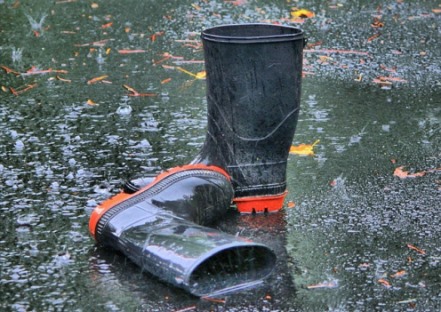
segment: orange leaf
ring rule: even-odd
[[[36,82],[35,84],[30,84],[16,88],[15,89],[11,87],[10,88],[11,93],[17,96],[20,94],[25,92],[36,87],[37,86]]]
[[[426,253],[425,251],[411,244],[407,244],[407,247],[412,250],[413,250],[422,255],[425,255]]]
[[[118,53],[121,54],[132,54],[141,53],[145,53],[148,51],[139,49],[131,50],[121,49],[123,50],[118,50]]]
[[[5,70],[6,74],[12,73],[16,75],[20,75],[20,73],[6,66],[2,65],[0,67],[1,68],[4,70]]]
[[[235,6],[238,6],[243,5],[247,3],[247,0],[225,0],[225,2],[228,2]]]
[[[129,96],[138,97],[150,97],[155,96],[158,94],[150,93],[140,93],[133,88],[127,85],[123,85],[124,88],[131,92],[129,95]]]
[[[101,81],[107,78],[109,76],[107,75],[103,75],[98,77],[93,78],[88,81],[87,82],[88,85],[93,84],[97,82]]]
[[[368,38],[367,41],[370,42],[374,40],[380,36],[380,33],[376,33],[378,34],[375,34]]]
[[[287,207],[290,208],[294,208],[296,206],[294,202],[293,201],[289,201],[287,204]]]
[[[424,171],[418,172],[411,174],[410,175],[408,171],[403,170],[404,166],[399,166],[401,167],[397,167],[394,171],[394,173],[393,175],[398,177],[402,179],[409,178],[421,177],[425,175],[427,173]]]
[[[382,278],[378,280],[378,284],[379,283],[386,287],[386,288],[390,288],[391,286],[391,284],[385,279]]]
[[[107,23],[101,26],[102,29],[108,28],[112,26],[113,24],[113,22],[108,22],[110,23]]]
[[[88,99],[86,102],[87,105],[91,105],[92,106],[96,105],[96,102],[92,101],[94,100]]]
[[[440,14],[441,12],[441,7],[440,9],[436,8],[431,10],[433,11],[432,12],[436,14]]]
[[[173,78],[168,78],[163,80],[159,83],[164,84],[169,83],[172,79]]]
[[[335,281],[329,281],[325,282],[316,284],[310,285],[307,286],[307,289],[327,288],[336,288],[338,285],[339,284]]]
[[[399,82],[407,82],[407,80],[397,77],[385,76],[380,76],[375,79],[379,79],[381,81]]]
[[[381,21],[378,17],[374,17],[374,20],[372,24],[371,23],[371,27],[378,28],[383,27],[384,25],[383,21],[382,23]]]
[[[407,274],[408,273],[404,270],[400,270],[402,271],[399,271],[391,275],[392,278],[398,278],[403,276]]]
[[[289,153],[304,156],[314,156],[314,152],[313,149],[320,141],[321,140],[317,140],[312,144],[300,144],[296,146],[291,146],[290,149]]]

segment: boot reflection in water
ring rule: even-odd
[[[100,245],[113,247],[123,253],[143,269],[172,284],[199,296],[221,294],[239,290],[261,283],[272,271],[276,260],[274,252],[266,246],[223,233],[207,227],[224,215],[233,200],[241,213],[276,211],[282,207],[286,189],[286,164],[298,117],[303,43],[303,32],[297,28],[262,24],[246,24],[215,27],[204,31],[202,35],[207,75],[208,128],[206,141],[199,154],[191,164],[171,169],[153,178],[140,178],[127,183],[123,191],[95,208],[90,219],[89,230]]]

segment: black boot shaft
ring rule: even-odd
[[[260,24],[220,26],[202,32],[207,78],[208,127],[206,142],[194,163],[200,162],[214,165],[224,168],[231,176],[236,197],[263,196],[283,193],[286,188],[286,167],[289,150],[294,134],[299,112],[302,68],[303,32],[297,28]]]

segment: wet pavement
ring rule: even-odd
[[[437,45],[441,35],[440,1],[264,1],[182,1],[154,2],[144,5],[137,1],[0,1],[0,182],[0,309],[7,311],[89,311],[162,311],[438,311],[441,307],[440,167],[441,51]],[[288,167],[288,195],[286,208],[282,213],[266,216],[240,216],[231,211],[230,217],[216,225],[220,229],[270,244],[279,256],[276,271],[262,288],[223,298],[199,299],[157,281],[119,254],[97,248],[87,232],[88,216],[97,203],[115,193],[123,181],[136,172],[156,173],[160,170],[187,163],[197,152],[205,137],[205,82],[178,69],[184,69],[196,75],[204,69],[198,34],[203,29],[214,25],[237,22],[274,22],[297,25],[304,29],[309,39],[305,52],[302,108],[294,144],[320,142],[314,147],[315,156],[290,155]],[[302,20],[292,17],[294,6],[315,12],[315,17]]]

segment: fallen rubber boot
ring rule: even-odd
[[[124,191],[97,206],[90,217],[89,230],[99,245],[108,246],[120,251],[145,271],[149,272],[164,281],[186,290],[195,296],[213,296],[245,289],[260,284],[271,272],[275,265],[276,257],[273,251],[264,245],[256,243],[203,226],[211,224],[223,216],[232,202],[233,191],[229,176],[222,168],[201,164],[197,164],[174,168],[160,174],[156,178],[140,181],[148,184],[137,191],[130,193]]]
[[[277,211],[282,208],[286,191],[286,177],[287,159],[298,119],[301,87],[302,65],[302,55],[304,43],[303,31],[298,28],[264,24],[245,24],[241,25],[228,25],[211,28],[201,32],[204,49],[207,89],[208,117],[208,126],[206,140],[200,152],[192,162],[218,166],[225,169],[231,177],[235,193],[234,201],[241,213],[256,213]]]

